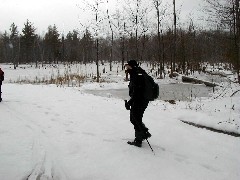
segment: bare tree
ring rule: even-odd
[[[140,55],[139,50],[140,52],[139,41],[140,37],[143,35],[146,28],[142,27],[144,20],[146,17],[149,9],[147,5],[148,3],[143,0],[136,0],[133,2],[134,1],[125,0],[125,4],[127,4],[124,9],[128,15],[129,21],[127,25],[125,27],[127,28],[125,29],[127,32],[129,36],[130,34],[131,40],[130,44],[134,42],[134,47],[135,51],[136,52],[131,54],[131,58],[139,59]]]
[[[110,58],[110,71],[112,71],[112,67],[113,55],[113,49],[114,35],[113,26],[112,28],[113,24],[112,26],[112,21],[111,21],[109,13],[109,9],[107,7],[107,17],[109,26],[111,33],[111,43]],[[109,3],[108,0],[107,1],[107,5]]]
[[[91,4],[89,1],[85,1],[85,3],[88,9],[90,9],[91,12],[93,12],[94,18],[94,20],[90,27],[92,27],[92,28],[94,32],[95,40],[96,57],[97,75],[96,80],[98,83],[100,79],[99,66],[99,47],[100,29],[101,29],[100,24],[103,23],[103,19],[101,15],[104,14],[101,11],[100,5],[104,3],[104,1],[102,0],[94,0]]]
[[[238,82],[240,85],[240,15],[239,4],[240,0],[235,0],[234,9],[234,20],[235,18],[234,25],[234,35],[235,35],[234,39],[235,43],[234,42],[235,46],[235,51],[236,55],[235,60],[237,68],[238,78]]]
[[[161,34],[162,30],[161,27],[161,23],[164,18],[166,14],[166,10],[167,10],[164,6],[163,8],[163,4],[162,0],[153,0],[153,4],[156,11],[157,23],[157,32],[158,48],[158,61],[160,64],[160,78],[162,78],[162,73],[165,65],[164,58],[164,50],[163,35],[161,39]]]
[[[174,23],[174,46],[173,44],[174,49],[173,52],[174,50],[173,55],[173,61],[171,65],[171,70],[172,72],[175,71],[176,56],[176,48],[177,34],[176,29],[177,31],[176,24],[176,4],[175,0],[173,0],[173,9]]]
[[[240,83],[240,32],[240,15],[239,4],[240,0],[204,0],[207,4],[207,6],[205,6],[204,10],[209,13],[211,22],[215,21],[217,25],[229,31],[231,36],[233,36],[234,45],[233,50],[233,56],[232,54],[233,63],[237,71],[238,77],[238,82]]]
[[[125,16],[123,14],[119,7],[119,5],[117,9],[116,8],[116,13],[112,16],[114,16],[114,19],[115,23],[113,23],[113,28],[114,26],[116,30],[115,33],[117,33],[116,35],[120,43],[120,50],[121,52],[119,56],[121,56],[122,71],[124,69],[124,65],[126,53],[126,44],[125,40],[127,31],[126,28],[126,21],[127,21]]]

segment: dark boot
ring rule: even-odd
[[[143,122],[140,127],[141,127],[140,130],[141,128],[141,132],[140,132],[143,140],[146,139],[150,138],[151,136],[151,135],[148,131],[148,129]]]
[[[142,140],[142,141],[147,139],[151,137],[151,134],[147,131],[136,131],[135,135],[136,139],[141,140]]]
[[[147,131],[146,133],[145,131],[144,138],[145,139],[147,139],[151,137],[151,134]]]
[[[136,140],[132,141],[134,142],[128,141],[127,143],[131,145],[133,145],[137,147],[141,147],[142,145],[142,141]]]

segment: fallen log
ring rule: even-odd
[[[182,82],[186,82],[198,84],[202,84],[203,82],[201,80],[189,77],[183,76],[182,77]]]
[[[190,77],[184,76],[182,76],[182,82],[192,83],[197,84],[204,84],[209,87],[214,87],[219,85],[212,82],[206,81],[205,81]]]
[[[209,87],[213,87],[218,86],[217,84],[205,81],[203,81],[204,84]]]
[[[240,134],[234,132],[226,131],[221,130],[213,128],[214,127],[209,127],[202,125],[191,122],[185,121],[183,120],[179,120],[182,122],[186,124],[191,125],[195,127],[204,129],[219,133],[221,133],[236,137],[240,137]]]
[[[226,74],[222,72],[219,72],[215,71],[217,72],[211,71],[207,71],[205,72],[211,75],[217,75],[223,77],[227,77],[227,75]]]

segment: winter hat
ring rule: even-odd
[[[138,63],[134,60],[130,60],[126,63],[130,66],[133,67],[138,67]]]

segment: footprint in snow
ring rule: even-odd
[[[84,132],[82,134],[90,136],[96,136],[94,133]]]

